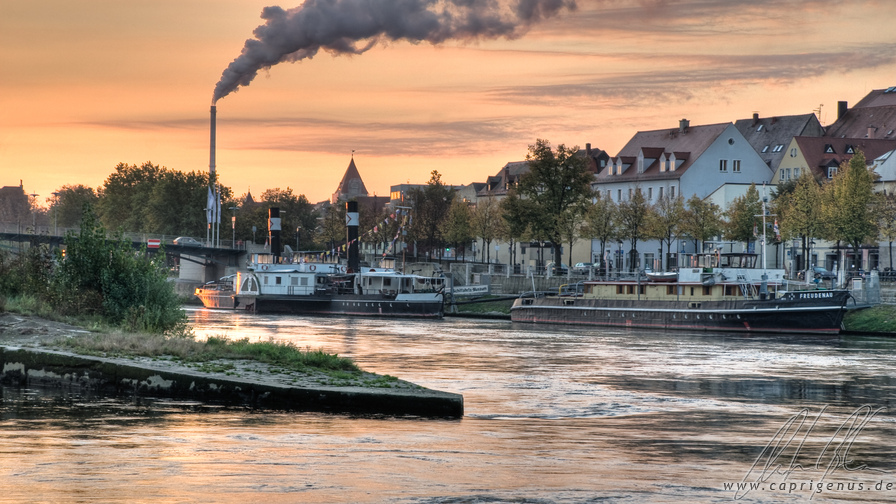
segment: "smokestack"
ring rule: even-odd
[[[754,112],[753,115],[753,119],[752,126],[755,126],[759,121],[759,114],[758,112]]]
[[[689,127],[689,120],[685,119],[681,119],[680,121],[679,132],[683,134],[687,133],[687,131]]]
[[[838,120],[847,112],[848,108],[848,102],[846,101],[838,101],[838,113],[837,118]]]
[[[360,265],[358,245],[358,236],[359,220],[358,205],[357,201],[346,202],[346,214],[348,254],[348,270],[356,272],[360,271]]]
[[[271,207],[269,210],[269,217],[268,221],[269,229],[269,239],[272,256],[273,254],[275,264],[280,262],[281,250],[281,220],[279,214],[280,212],[278,207]]]
[[[214,184],[216,177],[215,169],[216,165],[215,157],[216,151],[216,106],[211,104],[210,111],[210,140],[209,173],[210,183]]]

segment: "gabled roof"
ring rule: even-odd
[[[678,179],[732,123],[724,123],[696,126],[689,126],[684,120],[680,128],[642,131],[635,134],[616,156],[610,159],[611,166],[617,159],[625,165],[635,165],[640,152],[644,152],[645,158],[652,160],[640,175],[634,166],[628,168],[621,174],[612,174],[612,166],[597,175],[596,182],[624,182],[642,180]],[[665,171],[661,170],[663,159],[673,155],[681,163],[673,170]]]
[[[835,167],[852,158],[856,151],[864,152],[866,163],[871,164],[873,160],[891,150],[896,149],[896,139],[887,140],[882,139],[846,138],[814,137],[796,137],[795,140],[809,167],[816,176],[827,178],[827,167]]]
[[[814,113],[795,115],[760,118],[758,113],[754,113],[751,119],[740,119],[735,122],[735,126],[771,169],[776,169],[784,155],[785,147],[790,143],[793,137],[800,136],[811,137],[824,135],[824,130]],[[775,146],[783,146],[776,150]]]
[[[529,171],[529,165],[528,161],[516,161],[505,164],[497,174],[488,177],[485,185],[477,191],[477,196],[501,196],[506,195],[508,188],[518,182],[521,176]]]
[[[896,139],[896,86],[885,89],[873,90],[855,105],[844,113],[832,124],[826,128],[826,136],[838,138]]]

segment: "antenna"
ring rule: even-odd
[[[821,120],[821,112],[823,105],[824,104],[819,104],[818,108],[817,109],[813,109],[813,112],[815,112],[820,122]]]

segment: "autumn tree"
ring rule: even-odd
[[[636,186],[628,200],[618,203],[618,210],[616,214],[617,221],[616,225],[619,239],[629,240],[630,271],[634,271],[638,266],[638,260],[637,243],[648,236],[648,229],[647,224],[650,207],[640,188]]]
[[[594,203],[588,207],[583,225],[582,235],[600,241],[600,258],[601,264],[607,273],[610,261],[606,260],[606,252],[611,242],[615,240],[617,235],[617,230],[616,226],[618,209],[616,205],[609,196],[603,196],[597,192]]]
[[[442,223],[443,228],[442,233],[446,243],[453,245],[464,257],[466,247],[474,238],[474,217],[469,204],[459,199],[454,199],[449,210],[445,220]]]
[[[684,214],[683,214],[681,231],[682,235],[690,237],[694,242],[695,250],[699,253],[702,249],[702,243],[715,237],[722,233],[722,227],[721,210],[718,205],[710,201],[701,199],[696,195],[694,195],[687,200]]]
[[[531,221],[532,208],[529,201],[521,198],[516,188],[513,187],[508,190],[506,197],[500,201],[501,216],[504,221],[503,232],[503,236],[508,240],[511,253],[511,263],[517,265],[515,243],[523,239],[527,232]]]
[[[455,194],[452,188],[442,183],[439,171],[433,170],[429,181],[425,187],[412,189],[409,194],[412,208],[412,220],[409,231],[413,239],[429,254],[435,251],[440,251],[443,240],[441,223],[447,214]]]
[[[889,270],[893,271],[893,241],[896,240],[896,195],[891,193],[884,195],[881,199],[881,204],[877,216],[877,221],[880,232],[880,236],[888,243]]]
[[[532,221],[533,235],[546,237],[552,243],[554,263],[558,264],[562,263],[561,244],[563,240],[563,223],[570,219],[570,214],[583,213],[591,197],[591,185],[594,176],[588,169],[586,159],[578,154],[578,146],[567,148],[564,144],[560,144],[555,152],[547,140],[538,139],[534,145],[530,145],[526,159],[529,164],[529,171],[521,177],[518,188],[520,195],[531,202],[533,214],[538,219]]]
[[[492,196],[480,198],[473,210],[472,215],[472,230],[475,237],[482,240],[483,244],[482,257],[482,262],[490,262],[490,250],[492,241],[502,235],[503,220],[501,214],[501,208],[498,201]]]
[[[685,211],[684,200],[680,195],[674,198],[668,195],[658,199],[656,203],[652,207],[647,224],[649,235],[659,240],[661,244],[661,251],[664,244],[666,248],[666,258],[671,252],[671,246],[678,238],[681,233],[682,225],[682,219]],[[665,272],[668,266],[667,261],[661,258],[661,266]]]
[[[849,161],[841,164],[837,174],[826,189],[830,191],[828,223],[826,238],[846,243],[851,246],[856,257],[860,257],[859,251],[862,244],[877,237],[879,233],[876,215],[878,204],[878,198],[873,192],[873,175],[867,168],[864,154],[858,151]]]
[[[776,208],[781,217],[780,225],[782,236],[799,238],[803,248],[803,257],[807,257],[809,242],[812,238],[825,236],[824,225],[826,218],[823,212],[825,207],[822,203],[825,197],[819,183],[807,169],[798,178],[791,193],[782,193],[776,201]],[[808,268],[811,264],[807,260],[804,266]]]
[[[759,221],[762,210],[762,203],[755,184],[751,184],[745,194],[734,199],[724,213],[726,219],[723,225],[724,235],[726,239],[747,244],[757,238],[760,232],[764,233],[764,230],[760,231]]]

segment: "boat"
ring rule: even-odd
[[[426,276],[405,273],[389,267],[359,267],[356,271],[338,263],[297,261],[278,262],[269,254],[253,254],[245,270],[235,274],[229,291],[200,288],[195,292],[206,307],[244,310],[266,314],[330,314],[422,318],[440,318],[444,315],[443,298],[444,278],[438,275]],[[231,298],[230,304],[220,298]]]
[[[839,334],[850,291],[840,289],[788,290],[784,269],[755,269],[756,254],[719,254],[704,256],[701,264],[679,269],[674,280],[651,281],[645,276],[584,281],[578,295],[570,296],[550,296],[533,293],[525,294],[516,300],[511,309],[512,322],[543,324],[567,324],[592,326],[744,332]]]
[[[205,307],[223,309],[235,309],[234,296],[235,292],[234,287],[234,281],[237,275],[228,275],[216,281],[209,282],[195,289],[194,293],[202,302]]]
[[[677,272],[653,272],[649,271],[644,273],[649,281],[656,282],[673,282],[677,280],[678,276]]]

